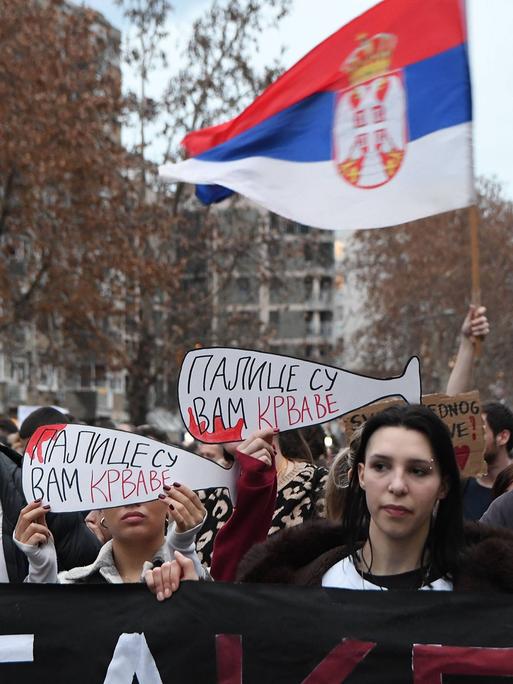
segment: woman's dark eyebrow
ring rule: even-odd
[[[413,457],[407,459],[407,464],[426,464],[431,465],[431,461],[428,461],[424,459]],[[369,458],[377,458],[388,461],[392,461],[393,457],[383,454],[378,453],[370,454]]]

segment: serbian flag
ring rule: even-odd
[[[463,0],[385,0],[331,35],[264,91],[246,110],[229,122],[188,134],[182,142],[190,158],[182,162],[161,166],[160,173],[163,179],[197,184],[197,196],[205,203],[217,202],[236,192],[287,218],[311,226],[329,229],[377,228],[397,224],[473,204],[474,198],[472,159],[472,107]]]

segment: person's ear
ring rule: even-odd
[[[447,476],[442,479],[442,481],[437,498],[440,500],[446,498],[449,492],[450,488],[449,478]]]
[[[365,487],[365,464],[360,462],[359,464],[358,462],[358,477],[360,486],[364,491]]]
[[[510,438],[511,434],[509,430],[505,429],[498,433],[495,439],[497,447],[498,446],[505,446],[508,442]]]

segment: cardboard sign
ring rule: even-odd
[[[28,502],[38,499],[51,506],[53,512],[89,510],[138,503],[156,499],[165,486],[179,481],[192,489],[223,487],[229,488],[231,500],[235,501],[236,482],[239,472],[238,466],[227,469],[208,459],[189,451],[132,433],[90,426],[66,424],[40,427],[34,434],[27,445],[23,461],[23,491]]]
[[[402,396],[406,402],[420,402],[421,384],[419,361],[417,357],[411,358],[401,376],[389,379],[378,379],[361,375],[335,367],[275,354],[234,348],[207,348],[190,351],[185,357],[180,372],[178,387],[178,398],[182,418],[190,433],[202,442],[218,443],[244,440],[250,433],[267,428],[276,428],[281,431],[319,424],[335,419],[350,411],[389,396]]]
[[[392,406],[396,405],[405,404],[401,399],[389,399],[382,401],[373,403],[363,408],[346,414],[343,418],[344,428],[347,441],[349,442],[355,430],[360,427],[372,416]]]
[[[476,391],[453,396],[441,394],[425,395],[421,401],[436,413],[446,424],[450,431],[459,467],[465,476],[471,476],[478,475],[486,471],[486,466],[483,459],[484,441],[483,425],[481,415],[479,392]]]
[[[468,393],[452,396],[441,394],[431,394],[422,396],[422,403],[434,411],[444,422],[450,430],[458,464],[464,476],[472,476],[480,474],[487,469],[483,460],[484,440],[480,403],[479,392],[474,391]],[[391,400],[375,403],[360,410],[346,414],[343,419],[347,438],[350,439],[355,429],[361,425],[370,417],[395,404],[404,403],[399,400]]]

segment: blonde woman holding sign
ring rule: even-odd
[[[29,563],[28,582],[56,582],[65,584],[136,583],[145,579],[151,590],[162,600],[171,596],[174,577],[186,579],[191,575],[206,578],[207,574],[195,554],[194,539],[204,520],[205,510],[196,494],[184,485],[176,483],[153,501],[101,510],[101,525],[110,532],[112,540],[103,545],[97,558],[92,564],[57,573],[57,561],[52,536],[47,526],[45,516],[51,507],[42,505],[40,501],[34,501],[21,510],[14,534],[14,540],[18,547],[26,553]]]
[[[209,579],[209,573],[202,565],[195,551],[195,538],[204,523],[206,512],[197,494],[184,485],[175,483],[163,492],[156,501],[104,509],[101,512],[100,524],[111,536],[111,540],[104,544],[95,562],[90,565],[58,573],[53,538],[46,524],[45,515],[51,509],[40,501],[34,501],[22,509],[13,537],[16,544],[27,556],[29,563],[28,582],[52,582],[82,584],[140,582],[143,577],[151,591],[161,600],[169,598],[178,587],[181,579]],[[226,525],[229,541],[225,546],[226,552],[213,570],[213,575],[231,574],[242,556],[253,543],[264,540],[270,524],[276,496],[276,471],[274,465],[275,450],[272,444],[272,429],[253,434],[236,448],[236,457],[241,469],[237,487],[240,497],[239,514]],[[253,525],[249,525],[247,512],[254,511],[256,502],[258,515],[252,515]],[[168,518],[172,521],[165,536],[165,528]]]

